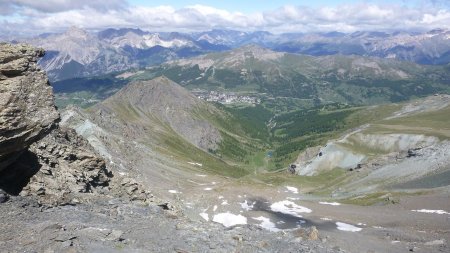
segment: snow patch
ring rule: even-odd
[[[168,40],[164,40],[160,38],[159,34],[148,34],[150,35],[145,35],[141,38],[143,38],[143,44],[150,48],[152,47],[159,46],[167,48],[177,48],[187,46],[191,46],[192,43],[188,41],[179,39]]]
[[[209,221],[209,215],[206,213],[200,213],[199,215],[204,219],[207,221]]]
[[[200,163],[190,162],[186,162],[189,164],[201,167],[204,166]]]
[[[209,187],[207,187],[203,189],[206,191],[211,191],[213,189]]]
[[[213,209],[214,213],[217,209],[219,207],[216,205],[214,205]]]
[[[257,220],[262,222],[258,225],[261,227],[267,230],[273,232],[277,232],[281,230],[277,228],[276,229],[275,223],[271,222],[272,221],[268,218],[261,216],[259,217],[254,217],[251,219]]]
[[[169,194],[170,193],[174,194],[181,193],[176,190],[168,190]]]
[[[216,215],[214,215],[213,220],[213,221],[221,224],[225,226],[226,227],[228,227],[241,224],[247,224],[247,218],[239,214],[240,215],[236,215],[228,212],[226,213],[220,213]]]
[[[197,177],[206,177],[208,175],[200,174],[196,174]],[[188,163],[189,163],[189,162],[188,161]]]
[[[328,205],[338,206],[341,205],[340,203],[336,202],[319,202],[319,204]]]
[[[348,224],[341,222],[336,222],[337,228],[338,230],[345,231],[354,232],[358,232],[362,230],[362,228],[357,227],[353,225]]]
[[[249,211],[253,209],[254,205],[254,203],[250,205],[247,201],[246,199],[243,203],[239,203],[241,206],[241,208],[247,211]]]
[[[450,213],[443,210],[431,210],[425,209],[422,209],[418,210],[410,210],[414,212],[428,213],[443,214],[450,214]]]
[[[221,204],[222,205],[229,205],[227,200],[223,200]]]
[[[445,240],[443,239],[439,239],[441,240],[436,240],[427,242],[423,245],[430,246],[439,245],[443,245],[445,244]]]
[[[311,209],[301,206],[298,205],[291,201],[287,200],[283,200],[283,201],[276,202],[274,203],[270,206],[272,211],[292,215],[298,217],[303,217],[298,213],[311,213],[312,211]]]
[[[298,188],[289,186],[285,186],[285,188],[289,191],[293,193],[298,194]]]
[[[328,221],[332,221],[332,219],[325,217],[319,219],[322,219],[320,220]]]

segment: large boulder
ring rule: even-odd
[[[40,69],[37,64],[37,60],[44,55],[44,51],[27,45],[13,45],[4,43],[0,43],[0,171],[4,169],[13,162],[26,150],[28,146],[47,135],[56,126],[59,119],[59,115],[54,104],[54,100],[52,90],[45,72]]]

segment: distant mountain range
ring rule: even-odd
[[[376,104],[382,102],[392,102],[404,100],[416,96],[422,96],[442,92],[448,92],[448,85],[450,81],[450,74],[448,66],[431,66],[389,59],[359,56],[354,55],[350,56],[339,55],[313,56],[273,51],[268,49],[253,45],[249,45],[224,52],[207,54],[187,59],[181,59],[168,62],[161,65],[148,68],[133,75],[128,75],[132,79],[140,79],[151,78],[163,75],[178,83],[191,89],[221,90],[254,92],[274,97],[289,97],[319,100],[323,102],[329,101],[356,104]]]
[[[450,31],[438,29],[423,33],[401,32],[357,32],[348,34],[339,32],[321,33],[302,33],[274,34],[262,31],[248,32],[229,30],[214,30],[205,32],[187,33],[156,33],[144,31],[137,29],[108,29],[93,33],[74,27],[61,34],[44,34],[30,39],[20,40],[44,48],[47,52],[46,56],[40,61],[41,66],[46,70],[53,81],[83,76],[92,76],[134,68],[140,68],[158,64],[171,60],[195,56],[211,52],[218,52],[235,48],[250,44],[254,44],[280,52],[298,53],[315,56],[334,55],[340,54],[381,57],[432,65],[442,65],[450,63]]]
[[[140,80],[150,80],[157,77],[164,76],[190,90],[200,93],[208,93],[212,91],[223,94],[228,93],[253,96],[263,101],[280,98],[289,99],[299,99],[309,104],[328,104],[337,102],[358,105],[367,105],[401,101],[437,93],[450,93],[450,65],[422,65],[410,62],[372,57],[339,55],[313,56],[273,51],[269,49],[254,45],[249,45],[222,52],[211,53],[183,59],[172,60],[162,64],[137,70],[129,70],[100,76],[69,79],[53,82],[52,86],[56,94],[57,104],[62,107],[72,103],[87,106],[107,98],[131,81]]]
[[[98,33],[90,33],[84,30],[74,27],[61,34],[48,34],[24,41],[36,46],[43,47],[47,52],[45,57],[41,59],[39,63],[47,72],[51,80],[61,80],[75,77],[92,76],[133,68],[144,67],[150,65],[159,64],[168,60],[198,55],[207,52],[224,50],[228,48],[220,45],[214,45],[204,41],[196,41],[186,35],[175,33],[164,34],[144,32],[138,29],[110,29],[102,31]]]

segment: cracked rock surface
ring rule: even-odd
[[[36,141],[42,138],[54,128],[59,119],[59,115],[54,104],[52,90],[45,72],[40,69],[37,65],[37,61],[45,52],[41,49],[36,49],[27,45],[13,45],[0,43],[0,171],[16,160],[27,147]]]

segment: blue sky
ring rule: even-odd
[[[114,28],[129,27],[152,31],[202,31],[214,29],[231,29],[247,31],[262,30],[278,33],[283,32],[320,32],[331,31],[350,32],[367,30],[372,31],[393,31],[406,30],[423,31],[439,28],[450,29],[450,0],[316,0],[312,1],[300,0],[227,0],[217,1],[195,0],[106,0],[0,0],[0,35],[21,33],[28,34],[47,32],[61,32],[72,26],[93,30],[99,30],[112,27]]]

